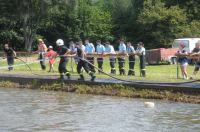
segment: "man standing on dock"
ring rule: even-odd
[[[118,54],[120,55],[118,58],[119,67],[119,71],[120,75],[125,75],[125,58],[126,50],[126,46],[124,42],[125,41],[121,39],[120,42],[119,46],[119,50]]]
[[[59,71],[61,80],[62,79],[64,79],[65,74],[68,78],[69,80],[70,78],[70,74],[68,70],[67,71],[66,66],[69,60],[67,56],[70,52],[70,50],[64,45],[64,41],[62,39],[58,39],[56,42],[56,43],[58,47],[57,55],[58,54],[60,58],[60,60],[58,69]]]
[[[136,53],[139,57],[140,63],[140,75],[143,77],[147,76],[146,75],[146,71],[145,66],[146,66],[145,62],[146,64],[145,59],[145,50],[143,42],[139,42],[138,45],[138,49],[137,47]]]
[[[96,44],[97,43],[96,51],[98,55],[97,60],[99,70],[100,68],[103,72],[103,55],[105,51],[105,49],[104,45],[101,44],[101,40],[97,40]],[[101,73],[100,69],[99,71],[99,75]]]
[[[87,54],[90,55],[94,54],[95,50],[95,48],[93,44],[94,43],[90,43],[88,38],[87,40],[86,38],[85,43],[85,52],[87,56]],[[94,57],[87,57],[87,60],[92,64],[89,64],[89,67],[91,71],[95,73],[95,69],[93,65],[94,65]]]
[[[84,81],[84,77],[82,72],[81,69],[84,68],[84,69],[91,77],[91,81],[95,81],[94,80],[96,76],[95,77],[94,72],[90,71],[89,69],[87,60],[85,59],[86,55],[84,49],[82,47],[82,41],[80,41],[76,43],[77,53],[78,62],[77,67],[77,71],[80,76],[80,78],[78,80]]]
[[[10,46],[9,48],[9,44],[5,44],[4,47],[5,57],[6,55],[8,65],[8,69],[9,71],[13,70],[14,58],[15,56],[16,58],[16,53]]]
[[[131,43],[132,42],[127,42],[127,52],[129,56],[129,68],[128,75],[131,76],[131,75],[135,76],[134,65],[135,67],[135,50]]]
[[[116,54],[114,47],[110,44],[111,43],[107,41],[105,44],[105,54],[109,54],[109,58],[111,70],[111,74],[116,74],[115,64],[116,62],[116,56],[115,58],[114,54]],[[113,54],[113,57],[112,55]]]

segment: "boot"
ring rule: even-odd
[[[64,80],[64,75],[61,74],[60,77],[61,80]]]
[[[77,80],[81,81],[84,81],[85,80],[83,75],[80,75],[80,78]]]
[[[70,73],[68,72],[67,71],[66,75],[69,80],[70,78]]]
[[[94,81],[96,77],[94,74],[94,73],[91,72],[90,75],[91,77],[91,81]]]
[[[132,71],[130,69],[128,72],[128,76],[131,76],[132,75]]]
[[[146,71],[144,70],[141,71],[142,77],[146,77]]]
[[[113,72],[114,76],[116,74],[116,70],[114,68]]]
[[[132,71],[132,75],[135,76],[135,71]]]
[[[125,69],[122,69],[122,75],[125,75]]]

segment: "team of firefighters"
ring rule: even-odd
[[[38,49],[37,52],[39,56],[40,65],[42,70],[46,70],[45,61],[47,56],[50,66],[49,72],[55,71],[53,65],[57,57],[61,58],[60,59],[58,70],[60,74],[60,78],[63,79],[66,75],[69,80],[70,78],[70,72],[66,68],[69,58],[73,57],[77,65],[77,71],[80,76],[79,80],[85,80],[82,71],[83,68],[91,77],[91,80],[94,81],[96,69],[98,69],[100,75],[103,71],[104,57],[108,56],[109,58],[110,66],[111,70],[110,74],[116,74],[115,65],[118,59],[119,71],[120,75],[125,75],[125,57],[128,56],[129,68],[128,75],[135,75],[134,67],[135,65],[135,56],[138,55],[140,62],[140,74],[142,77],[146,77],[145,68],[145,50],[143,42],[139,42],[136,51],[134,48],[130,41],[125,44],[124,40],[120,40],[119,43],[118,52],[116,52],[113,46],[108,41],[102,44],[101,40],[96,40],[96,49],[93,43],[90,43],[89,39],[86,39],[84,45],[81,40],[75,43],[71,40],[69,48],[65,46],[63,39],[58,39],[55,44],[59,47],[57,52],[54,51],[52,46],[47,47],[43,40],[39,39]],[[179,49],[176,55],[178,59],[180,66],[183,79],[188,79],[187,69],[188,63],[188,59],[191,58],[195,61],[195,66],[194,71],[190,79],[194,79],[194,78],[199,70],[200,66],[200,41],[198,41],[195,47],[191,53],[186,53],[186,46],[182,41],[179,45]],[[8,67],[9,71],[13,70],[14,59],[16,55],[15,51],[6,43],[4,46],[4,51],[6,55],[7,59]],[[98,68],[94,64],[94,60],[95,56],[97,59]]]
[[[56,45],[58,46],[58,51],[56,52],[54,51],[52,46],[47,47],[43,40],[39,39],[38,49],[37,52],[39,56],[40,65],[42,70],[46,70],[45,60],[47,56],[49,61],[50,67],[49,72],[53,71],[54,73],[54,69],[53,64],[54,64],[57,57],[61,58],[60,59],[58,70],[60,74],[60,78],[64,80],[64,76],[67,76],[68,79],[70,79],[70,73],[66,68],[66,66],[69,60],[69,58],[73,57],[74,58],[77,65],[77,71],[80,76],[79,80],[84,80],[84,77],[82,73],[82,69],[83,69],[91,76],[91,80],[94,81],[95,77],[96,67],[95,69],[94,60],[95,56],[97,57],[98,71],[100,75],[103,71],[103,67],[104,57],[107,56],[109,57],[111,72],[111,74],[116,74],[115,64],[118,60],[119,67],[119,71],[120,75],[125,75],[125,57],[128,56],[129,62],[129,68],[128,75],[135,75],[134,67],[135,65],[135,55],[138,55],[140,60],[140,72],[142,77],[145,77],[145,51],[144,44],[141,42],[138,43],[138,46],[136,50],[134,48],[131,43],[132,42],[127,42],[127,44],[125,44],[124,40],[120,40],[119,43],[119,50],[120,51],[116,52],[113,46],[108,41],[103,44],[102,44],[101,40],[97,40],[96,43],[96,49],[93,43],[90,43],[89,39],[86,39],[84,45],[81,40],[75,43],[71,40],[69,48],[65,46],[64,42],[61,38],[56,41]],[[4,51],[6,54],[9,67],[9,70],[12,70],[13,68],[14,57],[16,57],[16,54],[14,50],[6,44],[5,43]]]

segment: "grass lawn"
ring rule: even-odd
[[[120,76],[118,70],[118,65],[116,62],[116,67],[117,73],[116,77],[123,79],[138,80],[152,81],[159,82],[179,82],[184,81],[186,80],[178,79],[177,78],[177,66],[175,65],[150,65],[146,67],[146,77],[144,78],[140,77],[139,66],[139,61],[137,58],[136,61],[135,68],[136,76]],[[4,60],[0,60],[0,72],[3,74],[17,74],[28,75],[32,75],[32,74],[28,67],[22,62],[16,59],[15,62],[16,67],[14,67],[14,70],[10,72],[8,71],[7,67],[7,63],[5,59]],[[31,62],[29,57],[28,59],[30,64],[29,65],[34,73],[44,76],[49,75],[47,76],[54,75],[59,75],[58,70],[58,62],[54,64],[55,73],[50,73],[46,72],[49,70],[48,61],[46,61],[47,67],[47,71],[43,71],[42,71],[40,67],[39,62],[34,62],[37,61],[37,57],[33,57],[35,58],[31,58]],[[67,66],[68,70],[72,72],[70,73],[77,76],[78,75],[76,72],[76,65],[73,59],[71,60],[73,61],[70,60]],[[109,62],[108,58],[105,58],[103,68],[105,73],[110,73],[110,69]],[[191,75],[193,71],[194,66],[188,66],[188,74]],[[107,76],[102,74],[98,74],[97,72],[96,76],[100,78],[110,78]],[[126,60],[126,74],[128,71],[128,60]],[[180,69],[179,67],[179,76],[181,79],[181,74]],[[200,75],[198,75],[197,78],[200,78]],[[25,58],[21,58],[24,60],[26,60]],[[59,61],[59,59],[56,60]]]

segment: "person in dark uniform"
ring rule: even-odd
[[[101,40],[97,40],[96,44],[97,42],[96,50],[96,52],[98,55],[102,55],[103,56],[98,56],[97,58],[98,68],[101,69],[103,72],[103,60],[104,62],[103,57],[104,51],[105,53],[105,49],[104,45],[101,44]],[[100,75],[100,73],[102,72],[99,70],[98,70]]]
[[[70,53],[70,50],[64,45],[64,41],[62,39],[58,39],[56,42],[57,46],[58,46],[58,50],[57,53],[60,57],[60,60],[58,69],[60,74],[60,78],[63,79],[64,79],[65,74],[68,78],[69,80],[70,78],[70,74],[68,70],[67,71],[66,66],[69,60],[67,56],[66,55]]]
[[[81,80],[84,81],[84,77],[82,72],[81,69],[84,68],[84,69],[91,77],[91,81],[94,81],[95,77],[95,76],[93,72],[89,70],[88,63],[85,59],[85,51],[83,50],[81,44],[82,46],[82,41],[80,41],[76,43],[77,53],[78,62],[77,67],[77,71],[80,76],[81,77],[77,80]]]
[[[85,43],[85,51],[86,55],[89,54],[87,55],[91,55],[95,53],[95,48],[93,44],[94,43],[90,43],[88,38],[87,40],[86,38]],[[87,60],[93,65],[88,64],[89,67],[91,71],[95,73],[96,72],[94,66],[93,67],[94,63],[94,57],[87,57]]]
[[[118,57],[119,71],[120,75],[125,75],[125,57],[124,56],[120,56],[121,57]],[[119,52],[117,53],[122,54],[126,54],[126,44],[125,46],[124,40],[120,40],[119,48]]]
[[[110,44],[111,43],[107,41],[105,44],[105,54],[116,54],[116,53],[113,46]],[[116,57],[111,55],[109,58],[111,70],[111,74],[116,74],[115,64],[116,62]]]
[[[129,68],[128,75],[130,76],[131,75],[135,75],[134,67],[135,65],[135,50],[131,43],[132,42],[127,42],[127,52],[129,55]]]
[[[138,49],[137,47],[136,53],[139,57],[140,63],[140,73],[142,74],[139,74],[143,77],[147,76],[146,75],[146,71],[145,66],[146,66],[145,62],[146,64],[145,59],[145,50],[143,42],[139,42],[138,45]]]
[[[16,53],[11,47],[10,48],[8,44],[6,44],[5,43],[4,48],[5,55],[7,59],[8,69],[9,71],[13,70],[14,60],[15,56],[16,58]]]

